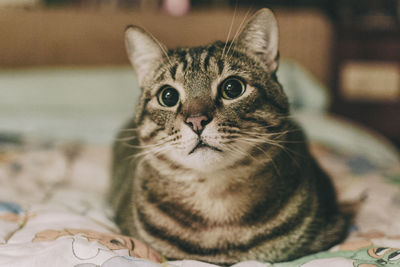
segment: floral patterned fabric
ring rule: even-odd
[[[162,256],[135,238],[121,235],[112,220],[112,214],[105,201],[108,184],[110,150],[108,146],[68,142],[58,143],[35,141],[12,135],[0,135],[0,266],[72,266],[76,267],[115,266],[137,266],[154,267],[158,266],[205,267],[213,265],[188,259],[183,261],[165,262]],[[377,266],[400,266],[400,229],[400,168],[399,164],[384,168],[376,164],[362,154],[352,154],[327,144],[311,142],[312,153],[317,157],[323,168],[329,172],[335,182],[340,200],[353,203],[358,211],[348,239],[330,250],[307,256],[291,262],[280,263],[243,262],[235,264],[235,267],[260,266],[274,266],[278,267],[295,266],[309,267],[348,266],[360,267]]]

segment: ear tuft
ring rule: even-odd
[[[165,48],[156,39],[150,35],[144,30],[138,26],[128,25],[125,31],[125,41],[128,57],[134,68],[140,85],[142,85],[146,78],[149,78],[163,59],[163,49],[165,52]]]
[[[256,56],[260,58],[260,55],[265,63],[267,69],[272,72],[276,71],[278,64],[278,59],[279,55],[278,50],[278,43],[279,39],[278,34],[278,27],[277,22],[274,15],[271,10],[264,8],[256,12],[253,16],[249,21],[240,34],[238,39],[238,43],[243,47]]]

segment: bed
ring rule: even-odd
[[[130,66],[117,67],[89,68],[24,69],[0,72],[0,266],[72,266],[76,267],[113,266],[121,267],[140,266],[152,267],[161,266],[204,267],[213,265],[188,259],[180,261],[169,262],[145,244],[134,238],[121,235],[113,220],[113,214],[105,200],[109,179],[110,147],[117,130],[126,119],[132,115],[140,91]],[[279,263],[255,262],[241,262],[234,266],[300,266],[304,267],[331,266],[400,266],[400,159],[398,153],[387,140],[365,128],[327,113],[329,94],[310,74],[295,62],[285,60],[280,67],[278,75],[289,97],[293,115],[301,124],[308,135],[312,152],[326,171],[330,174],[336,186],[339,200],[358,204],[358,212],[348,238],[342,243],[328,250],[289,262]]]

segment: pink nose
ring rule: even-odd
[[[200,135],[204,128],[210,121],[210,120],[207,116],[203,115],[198,115],[200,116],[191,116],[186,119],[185,122],[187,124],[191,127],[194,132]]]

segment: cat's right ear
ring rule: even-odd
[[[164,51],[166,51],[165,47],[160,43],[153,37],[140,27],[130,25],[126,27],[125,36],[125,43],[127,51],[128,57],[135,71],[140,85],[144,85],[143,84],[146,78],[151,78],[151,75],[162,61]]]

